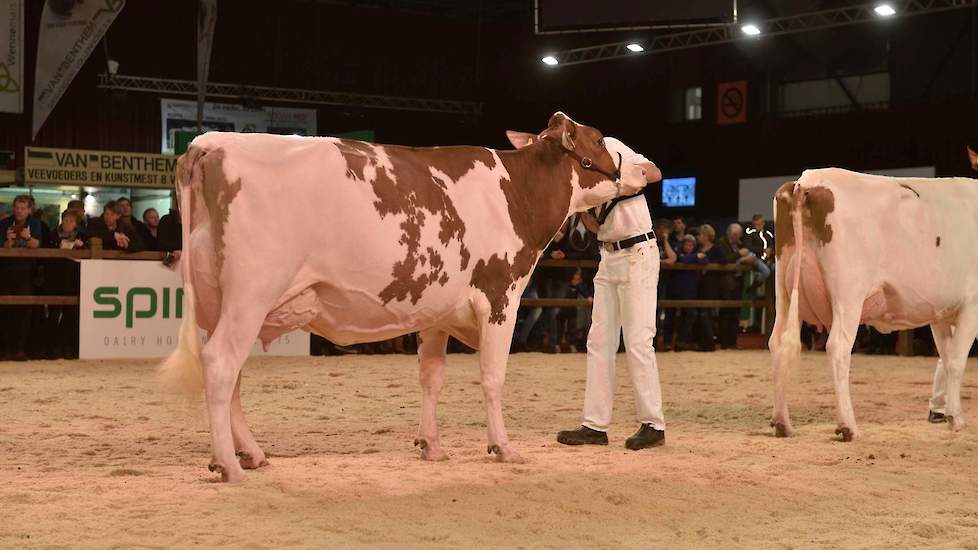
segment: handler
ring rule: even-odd
[[[592,313],[592,322],[587,341],[587,373],[582,427],[575,430],[562,431],[556,436],[559,443],[570,445],[608,445],[607,430],[611,420],[615,385],[615,359],[619,344],[619,335],[623,330],[628,363],[634,388],[639,430],[625,441],[626,448],[636,450],[663,445],[665,440],[660,383],[654,350],[656,296],[660,261],[650,210],[643,193],[628,197],[619,197],[602,206],[596,217],[588,212],[582,215],[586,226],[599,236],[601,260],[594,282],[595,289]],[[661,172],[653,163],[615,138],[605,136],[605,144],[613,159],[643,166],[649,183],[661,180]]]

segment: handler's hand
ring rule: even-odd
[[[600,225],[595,217],[591,213],[587,212],[580,212],[580,219],[587,229],[593,233],[597,234],[600,227]]]
[[[627,196],[636,194],[642,190],[646,184],[646,171],[642,166],[633,164],[624,164],[621,169],[622,173],[620,181],[620,191],[619,196]]]

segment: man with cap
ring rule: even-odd
[[[596,215],[584,214],[585,225],[596,233],[601,244],[601,260],[594,281],[595,292],[592,313],[592,322],[587,341],[587,372],[582,426],[576,429],[558,432],[557,441],[566,445],[608,444],[607,430],[611,421],[615,385],[615,361],[619,343],[619,336],[623,331],[628,364],[635,393],[636,411],[640,426],[637,432],[626,440],[626,449],[637,450],[662,445],[665,439],[661,392],[653,342],[655,335],[655,318],[660,259],[650,211],[644,193],[628,197],[619,197],[602,206]],[[605,136],[605,144],[613,159],[643,166],[649,183],[661,180],[661,172],[653,163],[615,138]]]

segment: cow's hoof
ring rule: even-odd
[[[503,448],[498,445],[489,445],[487,449],[487,454],[494,454],[497,462],[504,463],[515,463],[519,464],[526,463],[526,460],[516,452],[508,448]]]
[[[239,459],[239,463],[243,469],[257,469],[269,465],[269,463],[262,452],[256,455],[243,451],[239,451],[235,454]]]
[[[415,446],[421,449],[420,459],[427,461],[444,461],[449,459],[448,455],[438,446],[429,444],[427,440],[423,438],[416,438],[414,442]]]
[[[793,428],[787,423],[780,421],[772,421],[770,425],[775,428],[775,437],[783,438],[790,437],[794,434]]]
[[[963,417],[955,416],[951,416],[946,416],[948,423],[950,429],[956,432],[965,429],[966,423]]]
[[[841,436],[840,438],[842,442],[852,442],[856,435],[854,431],[849,428],[845,426],[841,426],[836,428],[835,433]]]
[[[246,477],[240,468],[234,469],[229,469],[218,463],[211,463],[208,467],[209,471],[221,474],[221,481],[227,483],[236,483],[244,481]]]

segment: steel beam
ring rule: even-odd
[[[482,115],[482,102],[477,102],[364,94],[315,90],[282,88],[208,82],[206,94],[208,98],[228,98],[238,100],[330,105],[362,108],[430,112],[475,116]],[[178,95],[197,96],[197,81],[121,75],[111,75],[103,73],[99,75],[98,87],[103,89],[158,93],[166,95]]]
[[[564,65],[574,65],[681,50],[740,41],[761,39],[766,36],[775,36],[835,28],[883,20],[874,10],[878,3],[872,3],[781,17],[756,22],[742,21],[756,25],[761,32],[760,36],[747,36],[738,26],[730,25],[655,36],[644,41],[636,40],[571,49],[549,54],[554,56],[558,61],[557,67]],[[978,6],[978,0],[898,0],[890,2],[897,13],[887,19],[904,18]],[[640,52],[633,52],[627,49],[627,44],[638,43],[645,49]]]

